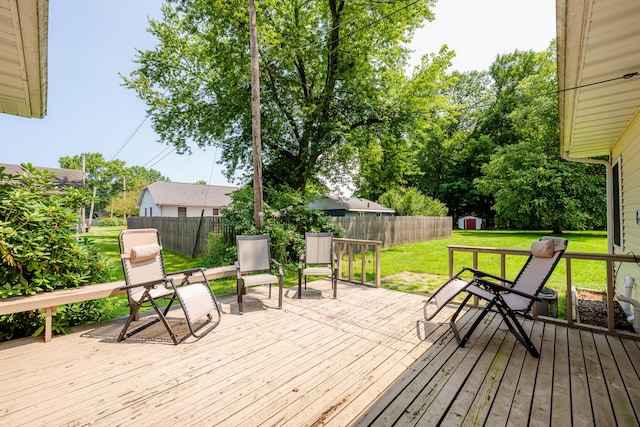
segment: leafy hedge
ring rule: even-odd
[[[90,197],[84,190],[69,188],[60,191],[51,180],[56,176],[52,172],[38,170],[29,164],[23,164],[23,173],[14,175],[6,173],[4,168],[0,168],[0,298],[30,295],[38,293],[102,282],[107,278],[107,263],[87,239],[79,243],[75,230],[79,219],[77,209],[87,203]],[[9,339],[40,333],[43,325],[43,315],[37,311],[0,316],[0,339]],[[98,320],[100,316],[100,302],[90,302],[59,309],[54,318],[54,329],[59,332],[77,324]]]
[[[252,187],[246,186],[232,193],[232,202],[230,206],[222,209],[223,219],[225,226],[231,228],[234,235],[248,235],[267,234],[269,238],[272,257],[282,263],[296,263],[304,250],[304,232],[332,232],[335,237],[344,237],[344,230],[321,211],[309,208],[303,196],[298,192],[287,187],[280,187],[273,189],[265,188],[264,207],[264,219],[262,229],[258,230],[255,225],[254,218],[254,203]],[[208,265],[224,265],[233,264],[237,258],[235,242],[225,242],[220,235],[211,235],[209,243],[209,253],[205,260]]]

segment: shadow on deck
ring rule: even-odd
[[[152,425],[169,422],[175,425],[232,426],[273,425],[277,426],[418,425],[617,425],[637,425],[640,401],[640,349],[637,342],[539,322],[527,322],[542,356],[533,359],[490,314],[466,347],[459,350],[445,321],[454,309],[445,309],[434,322],[423,322],[423,297],[339,282],[338,299],[332,299],[329,281],[318,281],[309,285],[323,296],[295,299],[295,288],[287,290],[282,311],[277,309],[277,297],[265,300],[266,288],[251,288],[249,298],[256,298],[243,315],[231,314],[232,295],[221,298],[224,311],[220,327],[200,340],[190,340],[175,347],[163,330],[147,329],[142,337],[118,343],[114,341],[123,319],[82,328],[45,344],[37,339],[23,339],[0,344],[1,426],[48,425]],[[471,309],[462,320],[468,321],[477,312]]]

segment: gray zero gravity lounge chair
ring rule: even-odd
[[[337,298],[337,260],[333,250],[333,233],[305,233],[305,252],[300,258],[298,266],[298,298],[301,299],[302,287],[302,279],[304,276],[304,284],[306,290],[307,280],[307,276],[329,276],[331,279],[331,283],[333,291],[333,297]]]
[[[166,328],[174,344],[178,344],[190,335],[200,338],[213,329],[219,324],[221,317],[219,306],[211,289],[203,268],[198,268],[173,272],[167,275],[164,264],[160,236],[156,229],[133,229],[121,231],[119,238],[120,251],[126,286],[122,288],[127,290],[130,308],[130,314],[117,340],[121,341],[160,321]],[[191,334],[182,337],[177,337],[166,317],[175,300],[179,301]],[[133,320],[138,318],[140,308],[146,303],[150,304],[157,314],[158,318],[141,326],[130,332],[127,331]],[[170,300],[168,304],[162,311],[156,301],[163,298]]]
[[[543,237],[538,241],[534,242],[531,247],[531,254],[516,279],[512,281],[468,267],[464,268],[441,287],[425,302],[425,317],[427,321],[432,319],[440,310],[461,292],[467,292],[466,296],[450,320],[450,324],[460,348],[464,346],[475,329],[490,310],[494,309],[499,312],[509,329],[534,357],[538,357],[539,353],[515,316],[520,315],[526,318],[531,318],[530,314],[533,303],[540,300],[537,296],[544,286],[566,249],[568,243],[566,239],[550,237]],[[488,302],[465,335],[461,339],[456,323],[456,319],[468,301],[473,295]],[[473,276],[469,279],[462,278],[469,275]]]
[[[239,314],[243,314],[243,292],[246,292],[248,287],[269,284],[269,298],[271,298],[271,284],[279,284],[279,293],[278,308],[282,308],[283,289],[284,273],[282,264],[271,258],[270,251],[269,240],[267,235],[251,235],[249,236],[236,236],[238,258],[235,264],[236,268],[237,282],[237,292],[238,308]],[[278,270],[278,276],[274,275],[272,271],[272,265],[276,266]]]

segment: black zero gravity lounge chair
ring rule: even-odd
[[[541,301],[537,296],[544,286],[566,249],[568,243],[566,239],[551,237],[543,237],[538,241],[534,242],[531,247],[531,254],[516,279],[512,281],[468,267],[464,268],[431,295],[425,303],[425,318],[428,322],[445,306],[461,292],[467,292],[466,296],[450,320],[450,324],[460,348],[465,345],[476,328],[490,310],[495,309],[502,317],[509,329],[534,357],[538,357],[539,353],[524,330],[520,322],[516,318],[516,314],[531,319],[531,310],[534,302]],[[456,324],[456,319],[470,298],[475,296],[488,302],[462,339]],[[462,277],[465,273],[473,275],[471,279],[466,279]]]
[[[119,238],[120,250],[126,285],[122,288],[127,290],[130,309],[130,314],[117,340],[121,341],[160,321],[166,328],[174,344],[178,344],[191,335],[199,339],[212,330],[219,324],[221,317],[220,309],[202,267],[174,272],[167,275],[164,264],[160,236],[156,229],[133,229],[121,231]],[[191,334],[181,337],[177,336],[166,317],[175,300],[179,301]],[[146,303],[150,304],[157,314],[158,318],[141,326],[130,332],[127,331],[133,320],[138,318],[139,309]],[[168,305],[162,311],[157,304],[157,300],[163,298],[169,299]]]

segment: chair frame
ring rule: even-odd
[[[269,300],[271,297],[271,288],[272,284],[279,284],[279,289],[278,308],[282,309],[283,294],[284,274],[283,265],[271,257],[270,247],[268,235],[236,235],[236,242],[238,253],[238,259],[235,263],[236,271],[237,294],[238,310],[240,315],[244,314],[243,305],[243,293],[245,288],[267,284],[269,285]],[[265,248],[266,256],[262,261],[261,265],[255,266],[243,267],[240,254],[242,242],[265,241]],[[266,280],[259,283],[251,284],[246,284],[245,277],[251,273],[266,272],[270,272],[264,276]],[[274,264],[278,270],[278,276],[272,274]]]
[[[468,293],[451,318],[449,323],[459,346],[464,347],[477,327],[489,312],[493,310],[497,311],[505,322],[508,328],[533,357],[539,357],[539,353],[516,316],[521,316],[526,319],[533,319],[530,313],[534,303],[542,301],[538,295],[548,280],[564,253],[568,243],[566,239],[551,238],[562,243],[564,248],[556,250],[553,255],[553,260],[546,273],[541,279],[534,293],[523,292],[516,288],[519,280],[534,258],[533,254],[530,255],[515,280],[512,281],[471,267],[465,267],[442,286],[425,302],[425,320],[431,320],[437,312],[461,292]],[[482,310],[464,336],[461,337],[456,321],[469,300],[475,296],[488,302]],[[458,287],[447,296],[446,302],[440,304],[434,313],[427,314],[427,307],[440,292],[445,292],[446,286],[452,283]],[[514,294],[525,298],[529,300],[525,308],[521,309],[513,309],[504,298],[507,294]],[[461,275],[466,272],[473,273],[473,278],[464,285],[461,285]],[[540,240],[549,238],[544,237]]]
[[[126,285],[119,289],[127,291],[130,313],[117,339],[118,343],[159,322],[163,323],[173,343],[177,345],[191,335],[198,339],[202,337],[218,326],[221,320],[221,314],[220,305],[217,301],[206,276],[204,268],[195,268],[166,273],[160,236],[159,232],[154,229],[134,229],[121,231],[119,238],[119,244],[122,264]],[[159,263],[160,273],[163,277],[144,282],[132,283],[129,272],[132,266],[128,265],[129,249],[125,241],[128,235],[135,235],[154,234],[156,241],[160,248],[156,261]],[[181,287],[201,285],[208,290],[215,306],[218,318],[214,320],[212,315],[207,313],[207,321],[196,327],[191,321],[188,313],[189,308],[180,292]],[[171,327],[166,317],[176,300],[178,301],[185,314],[185,319],[191,333],[179,338]],[[158,316],[158,318],[146,323],[131,331],[127,331],[133,320],[139,320],[139,312],[142,306],[148,301]],[[169,302],[162,311],[157,303],[157,299],[168,298]],[[144,290],[137,299],[133,297],[131,291],[142,287]],[[162,290],[155,298],[152,291],[157,290],[159,285],[163,286],[167,291]],[[174,278],[182,276],[182,280],[176,286]]]
[[[310,266],[320,266],[318,265],[328,266],[329,273],[328,276],[330,276],[333,293],[333,298],[337,298],[337,258],[334,251],[333,240],[333,233],[328,232],[320,233],[313,233],[309,232],[305,234],[305,251],[300,257],[298,265],[298,299],[301,299],[302,289],[302,278],[304,277],[305,290],[307,286],[307,276],[314,276],[315,274],[305,274],[305,270]],[[328,239],[330,242],[330,253],[328,257],[316,257],[312,259],[309,255],[309,241],[312,239]],[[320,275],[326,275],[324,274],[317,274]]]

